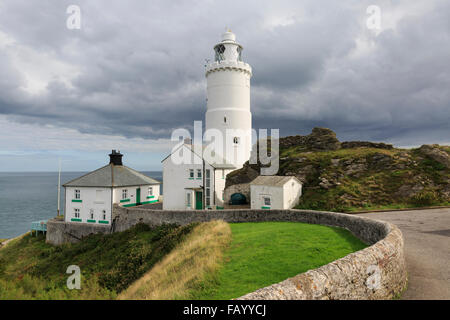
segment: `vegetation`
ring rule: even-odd
[[[328,263],[367,246],[345,230],[337,228],[299,223],[277,222],[228,224],[222,221],[184,226],[166,225],[154,228],[141,224],[129,230],[109,235],[93,235],[78,243],[59,246],[47,245],[42,234],[36,237],[28,235],[14,241],[0,250],[0,299],[212,299],[231,299]],[[81,270],[81,290],[70,290],[65,286],[68,276],[66,272],[68,265],[78,265]]]
[[[53,246],[45,243],[44,235],[33,236],[27,235],[20,239],[15,240],[0,250],[0,299],[111,299],[150,269],[184,239],[195,226],[194,224],[183,227],[168,225],[152,228],[144,224],[140,224],[126,231],[109,235],[93,235],[76,244],[67,244],[60,246]],[[81,290],[70,290],[65,286],[68,276],[66,272],[68,265],[78,265],[81,270]]]
[[[352,252],[365,248],[365,244],[355,237],[348,231],[343,229],[317,225],[285,222],[263,222],[259,223],[231,223],[232,239],[231,246],[225,251],[223,263],[218,272],[210,272],[204,276],[204,280],[193,285],[187,297],[193,299],[232,299],[266,286],[279,282],[303,272],[321,266],[344,256]]]
[[[310,135],[284,137],[279,139],[279,168],[278,175],[293,175],[303,182],[303,195],[297,208],[345,212],[430,206],[450,205],[450,146],[424,145],[415,149],[400,149],[388,144],[362,141],[339,142],[332,130],[324,128],[314,128]],[[226,186],[249,183],[261,173],[262,163],[252,164],[247,163],[242,168],[227,174]],[[252,152],[258,152],[259,148],[254,147]]]
[[[290,159],[304,159],[299,167],[295,168],[295,164],[285,161],[282,165],[283,170],[290,171],[300,171],[307,166],[311,171],[304,174],[306,182],[303,195],[297,208],[306,209],[339,211],[346,212],[366,210],[392,209],[444,205],[450,205],[450,170],[437,161],[423,155],[417,150],[404,150],[398,149],[384,150],[369,148],[358,148],[308,153],[298,153],[291,149],[284,150],[282,155]]]
[[[200,285],[207,275],[216,273],[223,260],[222,258],[224,250],[228,247],[231,241],[231,233],[230,226],[226,223],[222,221],[214,221],[206,223],[200,224],[187,236],[185,241],[176,248],[142,277],[134,283],[126,290],[119,295],[118,299],[143,299],[147,300],[154,299],[187,299],[191,298],[190,290]]]

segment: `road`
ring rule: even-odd
[[[406,300],[417,299],[450,299],[450,208],[443,209],[434,209],[403,211],[366,213],[357,215],[363,216],[377,220],[382,220],[390,222],[398,226],[402,231],[405,242],[405,254],[409,279],[408,288],[401,298]]]

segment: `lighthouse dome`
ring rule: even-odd
[[[236,41],[236,37],[234,33],[231,32],[231,30],[229,30],[225,32],[222,36],[222,41],[231,41],[235,42]]]

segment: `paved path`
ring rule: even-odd
[[[437,209],[368,213],[359,215],[378,220],[382,220],[390,222],[398,226],[402,231],[405,241],[405,252],[409,279],[408,288],[401,299],[450,299],[450,208]]]

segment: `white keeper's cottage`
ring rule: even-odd
[[[250,65],[242,61],[242,55],[243,47],[237,42],[234,34],[229,30],[222,35],[222,40],[214,46],[215,57],[214,61],[206,65],[205,74],[207,82],[207,110],[205,116],[205,126],[206,132],[220,132],[223,140],[220,144],[224,147],[219,150],[215,149],[211,154],[214,160],[209,157],[205,157],[205,146],[201,146],[199,151],[189,142],[181,145],[162,161],[163,167],[163,174],[164,194],[163,209],[203,209],[212,208],[222,209],[224,205],[223,195],[226,175],[231,171],[241,168],[245,162],[249,160],[252,146],[251,136],[252,122],[252,115],[250,109],[250,81],[252,74],[252,69]],[[171,155],[175,152],[187,153],[189,158],[194,159],[191,164],[181,164],[172,162]]]
[[[97,224],[111,224],[111,221],[113,204],[121,204],[126,207],[158,202],[160,195],[160,182],[137,171],[123,165],[122,160],[123,155],[113,149],[110,155],[110,164],[70,181],[63,185],[65,189],[65,209],[64,214],[66,222],[79,222]]]

